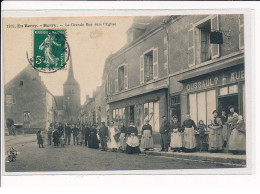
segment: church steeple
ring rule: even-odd
[[[71,83],[69,84],[76,83],[78,84],[79,83],[75,80],[74,75],[72,62],[72,58],[70,55],[70,61],[68,75],[67,79],[65,83],[66,84]]]

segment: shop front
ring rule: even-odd
[[[142,126],[143,126],[146,120],[149,120],[149,123],[152,127],[153,131],[154,143],[160,144],[160,137],[159,132],[160,124],[162,121],[161,117],[164,115],[167,115],[168,108],[167,105],[167,100],[168,90],[164,88],[165,89],[161,89],[154,91],[148,92],[144,94],[140,95],[109,103],[109,120],[113,121],[117,121],[119,123],[124,122],[125,125],[128,126],[129,122],[133,120],[138,130],[140,135]]]
[[[211,123],[213,118],[212,114],[213,110],[217,110],[220,115],[222,110],[225,110],[228,115],[229,111],[228,107],[232,105],[235,107],[235,111],[240,115],[245,116],[245,77],[244,68],[243,64],[232,67],[201,75],[200,76],[191,78],[187,80],[182,80],[183,86],[182,96],[187,102],[186,110],[180,110],[190,114],[192,119],[194,120],[196,124],[201,120],[207,125]]]

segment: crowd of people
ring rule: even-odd
[[[188,152],[203,151],[203,146],[207,145],[205,150],[212,152],[222,152],[224,148],[235,154],[245,154],[246,146],[245,124],[242,116],[237,114],[233,106],[230,106],[228,116],[224,110],[220,116],[216,110],[212,111],[213,119],[207,126],[201,119],[197,126],[187,113],[186,118],[181,125],[177,116],[173,116],[169,122],[165,116],[162,117],[162,122],[160,127],[161,145],[161,151],[168,152],[169,148],[174,152]],[[61,123],[53,125],[51,124],[47,133],[49,145],[50,144],[54,143],[54,147],[57,147],[71,144],[71,136],[74,145],[84,145],[89,148],[98,149],[101,143],[101,151],[108,151],[109,148],[113,152],[124,152],[130,154],[136,154],[140,153],[140,148],[144,149],[145,152],[154,148],[153,133],[152,127],[147,119],[141,129],[141,141],[139,141],[138,130],[135,125],[134,121],[130,121],[127,127],[124,122],[119,122],[115,121],[111,123],[109,127],[103,121],[100,126],[95,124],[89,125],[84,125],[68,123],[64,124]],[[43,141],[39,130],[37,137],[39,148],[43,148]],[[197,139],[194,134],[199,134]]]

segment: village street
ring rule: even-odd
[[[130,155],[123,153],[103,152],[99,150],[88,148],[84,146],[77,146],[71,145],[64,148],[55,148],[49,145],[45,145],[45,148],[39,150],[37,143],[35,134],[30,135],[17,135],[16,137],[6,136],[6,149],[12,147],[19,152],[16,162],[5,162],[6,172],[26,172],[49,171],[91,171],[114,170],[140,170],[163,169],[187,169],[194,168],[198,169],[213,168],[225,168],[238,167],[225,164],[218,164],[202,161],[197,161],[166,157],[158,156],[151,156],[143,154],[137,155]]]

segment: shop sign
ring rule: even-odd
[[[223,73],[222,75],[218,75],[206,78],[195,82],[189,83],[186,86],[187,93],[188,92],[195,91],[207,88],[224,85],[226,84],[233,83],[239,81],[244,80],[244,70],[239,70],[241,71],[235,71],[227,73]]]

